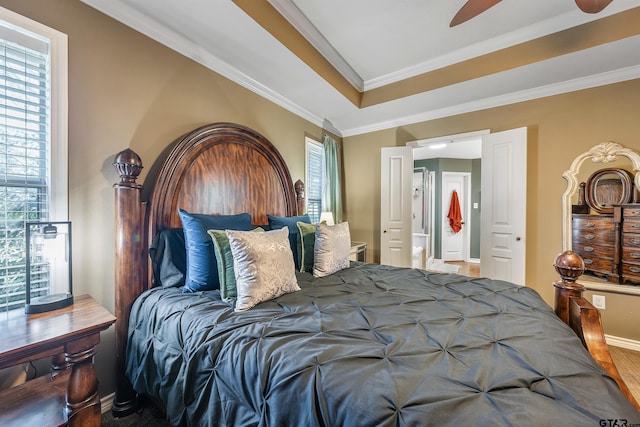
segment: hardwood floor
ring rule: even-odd
[[[613,346],[609,346],[610,352],[616,366],[627,386],[637,401],[640,402],[640,352],[623,348]]]
[[[480,263],[472,263],[460,261],[448,261],[444,263],[447,264],[460,266],[459,274],[472,277],[480,277]]]

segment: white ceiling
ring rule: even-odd
[[[357,107],[230,0],[81,0],[89,5],[303,117],[342,136],[349,136],[526,100],[640,77],[640,36],[635,36],[527,65],[363,108]],[[477,17],[454,28],[449,28],[449,22],[466,0],[253,0],[267,1],[282,14],[360,91],[367,91],[414,76],[639,6],[640,0],[615,0],[598,15],[582,13],[572,0],[505,0]]]

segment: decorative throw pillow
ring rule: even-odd
[[[218,289],[219,285],[218,270],[212,240],[206,230],[214,229],[251,230],[252,226],[250,214],[246,213],[234,215],[215,215],[195,214],[179,209],[179,215],[183,226],[186,251],[187,268],[184,292],[193,292]]]
[[[213,242],[218,271],[220,295],[223,301],[229,302],[235,299],[237,295],[233,257],[228,237],[224,230],[208,230],[207,232],[211,237]],[[255,232],[262,232],[265,230],[259,227],[251,231]]]
[[[349,258],[350,254],[351,240],[348,222],[343,222],[332,226],[324,224],[317,224],[315,238],[314,254],[313,275],[316,277],[323,277],[332,274],[350,266],[350,262]]]
[[[286,217],[267,215],[270,229],[273,230],[280,229],[287,226],[289,230],[289,240],[294,259],[296,269],[300,269],[298,247],[298,233],[297,222],[312,223],[308,214]]]
[[[154,286],[171,287],[177,287],[184,286],[185,282],[186,268],[186,253],[183,229],[181,228],[162,229],[154,238],[149,248],[149,256],[151,260],[154,282]]]
[[[297,226],[299,234],[298,237],[298,245],[299,271],[312,273],[313,271],[316,224],[309,224],[302,222],[297,222]]]
[[[289,233],[286,228],[260,233],[226,230],[233,256],[237,293],[236,305],[234,311],[238,312],[248,310],[261,302],[269,300],[284,294],[300,290],[295,274],[295,267],[288,237]]]

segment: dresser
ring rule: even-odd
[[[620,281],[619,268],[619,263],[616,258],[617,254],[617,224],[614,220],[614,215],[603,215],[573,214],[572,219],[572,249],[583,258],[586,271],[591,273],[606,280],[618,283]]]
[[[603,279],[616,283],[622,283],[640,285],[640,204],[625,204],[613,206],[613,214],[592,215],[588,214],[572,214],[572,249],[582,257],[585,263],[585,271]]]
[[[614,208],[614,216],[620,219],[621,223],[620,231],[621,235],[620,241],[621,243],[620,258],[621,266],[620,272],[621,274],[620,283],[630,282],[631,283],[640,284],[640,204],[630,204],[628,205],[622,205]]]

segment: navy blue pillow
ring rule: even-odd
[[[280,229],[287,226],[289,230],[289,241],[293,254],[295,266],[297,270],[300,270],[300,262],[298,254],[298,246],[299,232],[297,222],[312,223],[308,214],[303,214],[305,215],[286,217],[267,215],[269,225],[272,230]]]
[[[173,228],[171,229],[164,229],[159,232],[154,239],[148,251],[151,259],[154,281],[154,286],[173,287],[177,287],[184,286],[186,273],[186,253],[183,228]]]
[[[192,214],[179,208],[179,215],[182,222],[187,256],[187,268],[184,292],[194,292],[218,289],[219,285],[218,269],[212,239],[206,231],[210,229],[247,231],[252,229],[250,213],[245,213],[234,215],[216,215]]]

